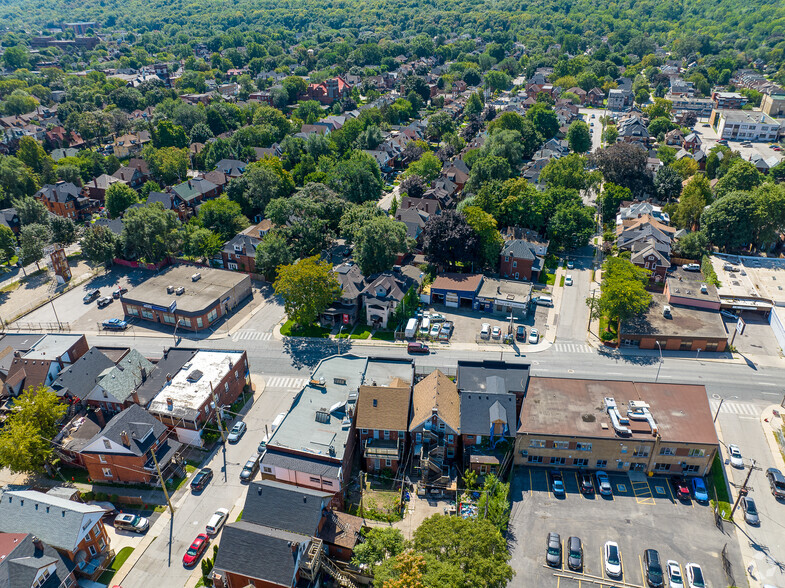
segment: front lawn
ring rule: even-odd
[[[731,498],[728,493],[726,478],[721,456],[718,452],[715,456],[710,473],[707,480],[707,488],[712,506],[718,506],[719,510],[723,519],[730,520],[730,514],[732,509]],[[715,503],[715,495],[719,505]]]
[[[289,337],[302,337],[325,338],[329,337],[330,329],[325,328],[318,325],[300,326],[295,326],[294,321],[290,319],[281,326],[281,335]]]
[[[112,578],[130,556],[135,548],[128,546],[123,548],[117,553],[110,566],[110,567],[105,570],[98,580],[99,583],[107,585],[111,583]]]
[[[614,341],[618,339],[617,325],[616,321],[612,321],[609,323],[607,316],[604,315],[600,317],[599,324],[599,336],[602,341]]]
[[[380,329],[375,332],[372,337],[373,340],[394,341],[395,339],[395,332],[391,330],[382,330]]]

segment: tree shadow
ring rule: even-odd
[[[655,365],[660,361],[659,356],[647,355],[637,355],[623,354],[617,349],[602,347],[598,349],[598,354],[609,359],[612,359],[633,365],[646,366]]]
[[[299,369],[304,368],[314,368],[322,359],[338,353],[338,342],[327,339],[316,339],[300,337],[286,337],[283,342],[283,351],[291,357],[291,365]],[[347,353],[351,348],[351,344],[350,340],[340,340],[340,353]]]

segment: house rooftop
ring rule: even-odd
[[[459,360],[457,367],[457,386],[462,391],[526,393],[530,375],[530,365],[526,363],[512,363],[495,360],[475,361]],[[494,377],[502,380],[504,388],[500,390],[498,380],[493,379]]]
[[[717,445],[718,441],[712,418],[705,386],[667,383],[642,383],[631,381],[619,381],[532,377],[522,410],[519,433],[567,436],[571,437],[616,438],[637,440],[654,438],[648,422],[635,419],[629,420],[630,435],[623,437],[617,433],[606,410],[605,398],[613,398],[624,416],[631,400],[645,402],[656,424],[662,442],[678,442]]]
[[[411,399],[411,385],[403,381],[393,383],[401,385],[383,386],[364,385],[360,387],[357,408],[356,428],[361,429],[393,430],[404,431],[408,430],[409,414]]]
[[[696,308],[669,303],[663,294],[652,293],[652,301],[646,313],[623,323],[621,327],[621,338],[625,335],[649,335],[682,336],[690,339],[713,338],[727,338],[727,332],[720,314],[716,310]],[[663,317],[663,308],[666,304],[671,306],[671,318]]]
[[[469,392],[460,392],[461,435],[478,435],[485,436],[490,434],[492,421],[501,420],[504,424],[503,436],[515,436],[518,417],[516,407],[516,397],[513,393]]]
[[[243,509],[243,521],[268,527],[310,536],[316,533],[323,511],[333,498],[333,493],[329,493],[269,480],[264,480],[259,482],[252,482],[248,489]]]
[[[210,398],[212,391],[221,381],[230,370],[239,363],[242,358],[242,352],[236,351],[216,351],[201,350],[196,353],[191,360],[184,364],[178,372],[173,374],[170,383],[165,383],[160,391],[150,404],[149,411],[154,414],[191,419],[195,418],[203,404]],[[171,408],[168,407],[171,399]]]
[[[84,335],[48,334],[35,343],[29,351],[24,356],[25,359],[55,360],[70,350],[80,339],[84,338]],[[70,358],[72,362],[74,358]]]
[[[147,406],[166,384],[167,377],[177,373],[186,363],[190,362],[198,351],[197,349],[181,348],[171,348],[164,351],[164,355],[157,363],[145,382],[137,388],[136,392],[139,402],[142,406]]]
[[[446,273],[437,276],[431,285],[431,289],[445,290],[468,291],[476,292],[479,288],[483,279],[483,274],[466,274]]]

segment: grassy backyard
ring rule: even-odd
[[[128,546],[121,549],[115,556],[109,568],[99,577],[98,582],[107,585],[111,583],[112,578],[134,551],[134,548]]]
[[[293,320],[289,319],[281,327],[281,336],[302,337],[325,338],[329,337],[330,330],[326,328],[317,325],[313,325],[296,327]]]

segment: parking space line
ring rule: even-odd
[[[643,565],[641,556],[639,554],[640,571],[641,570],[642,578],[642,582],[645,586],[646,580],[646,579]]]
[[[530,496],[534,495],[533,494],[533,490],[532,471],[530,467],[528,471],[530,483]]]
[[[669,495],[672,502],[675,503],[676,499],[672,492],[670,482],[669,484],[669,480],[665,485],[668,491],[668,495]]]
[[[620,568],[621,572],[620,579],[624,579],[624,571],[622,554],[621,549],[618,549],[619,557]]]
[[[561,570],[564,571],[564,560],[565,552],[564,548],[565,540],[562,540],[562,546],[561,550],[562,554],[561,561]]]
[[[654,500],[652,490],[647,479],[647,481],[641,482],[631,482],[632,490],[638,504],[652,505],[656,504]]]

